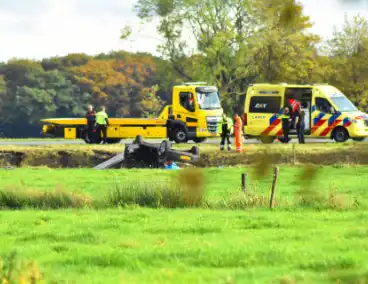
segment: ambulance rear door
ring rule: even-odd
[[[254,88],[254,92],[250,99],[248,113],[249,118],[248,119],[249,130],[250,134],[258,136],[274,136],[280,131],[281,127],[281,122],[278,116],[282,113],[281,109],[283,102],[284,88],[276,85],[270,85],[268,86],[258,86]]]

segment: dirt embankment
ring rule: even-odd
[[[368,165],[368,144],[357,145],[355,144],[344,147],[327,147],[309,148],[289,147],[285,148],[271,147],[254,147],[246,149],[244,153],[226,152],[220,152],[216,149],[202,153],[200,160],[194,165],[200,167],[211,167],[226,166],[249,165],[259,163],[288,164],[304,164],[327,165],[345,164]],[[121,152],[122,149],[116,148],[105,149],[91,148],[80,148],[76,149],[65,147],[61,149],[54,147],[25,147],[19,148],[14,147],[0,149],[0,167],[10,166],[21,167],[29,166],[28,167],[44,166],[52,168],[91,168]]]

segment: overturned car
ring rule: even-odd
[[[194,146],[189,150],[175,150],[171,148],[171,144],[169,141],[165,140],[158,144],[144,142],[142,136],[138,135],[135,139],[132,144],[126,145],[124,152],[117,155],[95,167],[95,169],[104,169],[112,167],[118,164],[125,168],[163,168],[167,162],[174,162],[193,163],[199,160],[199,146]]]

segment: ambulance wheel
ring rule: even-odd
[[[175,130],[174,135],[174,139],[175,143],[179,144],[180,143],[186,143],[188,141],[188,137],[186,132],[183,128],[179,128]]]
[[[332,135],[333,138],[336,142],[341,143],[345,142],[348,138],[348,133],[345,128],[341,127],[339,127],[335,129]]]
[[[361,137],[359,138],[352,138],[353,141],[359,142],[363,142],[365,139],[365,137]]]
[[[198,138],[194,138],[193,141],[196,143],[201,143],[206,141],[208,139],[206,138],[202,138],[196,137]]]
[[[260,140],[262,144],[270,144],[274,142],[274,138],[269,136],[262,136],[264,137],[259,137],[259,141]]]

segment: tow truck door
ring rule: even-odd
[[[182,121],[187,125],[189,132],[192,132],[190,128],[194,128],[194,133],[197,126],[198,122],[195,108],[196,102],[195,94],[189,89],[181,89],[179,88],[174,91],[173,104],[172,108],[174,119]]]

